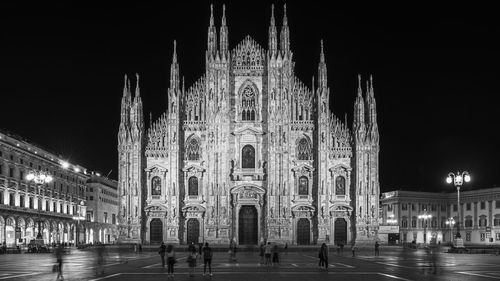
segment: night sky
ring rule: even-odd
[[[317,69],[321,37],[324,41],[333,112],[343,119],[347,112],[350,128],[359,72],[366,78],[373,73],[380,134],[380,181],[382,192],[396,189],[415,190],[452,191],[452,187],[446,185],[444,179],[449,171],[468,170],[473,176],[468,188],[486,188],[499,185],[500,157],[498,134],[500,117],[497,110],[500,85],[500,45],[497,41],[500,34],[499,18],[492,7],[473,9],[469,6],[452,10],[431,7],[342,7],[325,3],[288,1],[287,10],[297,76],[309,87]],[[37,6],[0,4],[0,127],[65,156],[69,161],[117,178],[117,137],[124,74],[140,73],[145,119],[149,125],[149,112],[155,120],[165,110],[173,41],[177,40],[180,69],[188,87],[204,73],[207,34],[210,12],[210,2],[178,1],[178,5],[168,1],[156,1],[142,6],[126,4],[118,6],[62,4]],[[226,12],[231,50],[248,34],[267,49],[267,37],[271,2],[243,1],[226,2]],[[283,2],[274,2],[278,31],[282,23]],[[219,29],[223,2],[214,1],[215,22]]]

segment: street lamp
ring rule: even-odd
[[[430,214],[428,214],[426,209],[424,209],[424,213],[420,215],[418,215],[419,220],[420,219],[423,219],[424,221],[424,244],[426,244],[426,238],[427,234],[426,236],[427,219],[429,219],[433,216]]]
[[[80,205],[78,209],[78,216],[73,216],[73,220],[76,220],[77,222],[77,226],[75,242],[75,246],[78,247],[79,245],[80,231],[79,222],[86,219],[85,218],[85,217],[81,215],[81,209],[84,204],[84,203],[83,199],[79,204]]]
[[[450,232],[450,243],[451,243],[453,239],[452,232],[453,224],[454,226],[455,222],[454,218],[451,217],[447,219],[446,224],[447,225],[449,226]]]
[[[461,238],[460,229],[460,218],[461,220],[460,213],[460,188],[464,182],[470,182],[471,178],[468,172],[466,171],[460,172],[456,171],[458,172],[455,174],[451,172],[447,175],[446,182],[449,184],[453,183],[457,190],[457,207],[458,219],[456,222],[457,228],[457,232],[456,237],[457,239]]]
[[[48,184],[48,183],[52,182],[53,178],[49,173],[44,173],[43,171],[33,170],[27,174],[26,179],[27,181],[35,183],[37,187],[39,187],[44,184]],[[38,233],[36,237],[36,239],[43,239],[43,237],[41,231],[41,226],[42,222],[40,214],[41,206],[39,206],[38,209]]]

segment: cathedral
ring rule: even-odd
[[[354,116],[352,127],[330,111],[330,92],[327,79],[327,67],[321,41],[317,77],[310,88],[295,75],[293,53],[290,47],[290,35],[285,6],[281,26],[278,33],[273,6],[270,18],[267,50],[248,35],[230,50],[224,6],[220,28],[217,32],[212,10],[209,23],[206,56],[206,72],[190,87],[186,88],[181,78],[175,43],[170,71],[170,82],[165,113],[145,128],[138,74],[133,98],[130,81],[126,76],[121,105],[121,119],[118,136],[119,176],[119,243],[166,243],[179,244],[206,242],[213,244],[227,244],[233,241],[240,245],[256,245],[265,241],[301,245],[328,243],[372,242],[377,240],[379,219],[379,137],[372,77],[364,83],[360,79],[354,106]]]

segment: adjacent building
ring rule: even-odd
[[[371,244],[377,239],[379,208],[379,138],[375,97],[372,78],[362,84],[361,77],[354,105],[354,122],[350,127],[346,121],[331,112],[330,107],[332,96],[328,85],[326,60],[322,41],[319,55],[318,73],[309,86],[295,75],[295,63],[290,42],[290,33],[285,5],[281,28],[279,32],[272,8],[268,36],[267,49],[248,35],[230,50],[224,7],[218,31],[211,13],[207,37],[205,73],[192,85],[186,89],[181,78],[175,41],[170,72],[170,86],[165,97],[160,101],[168,100],[165,112],[147,128],[145,127],[138,75],[133,98],[130,82],[126,76],[121,105],[121,121],[118,132],[119,177],[118,182],[120,208],[119,213],[120,242],[171,243],[205,242],[226,244],[232,240],[239,244],[255,245],[264,240],[291,244],[366,242]]]
[[[465,191],[460,191],[460,205],[457,204],[457,193],[439,193],[404,191],[395,191],[382,193],[380,202],[381,208],[381,229],[387,229],[386,235],[378,234],[381,239],[394,241],[397,233],[399,242],[410,242],[414,241],[418,243],[429,242],[450,242],[455,238],[458,222],[461,236],[465,244],[500,244],[500,187]],[[432,215],[426,219],[418,217],[424,214]]]
[[[0,243],[5,243],[8,247],[26,243],[38,236],[42,237],[46,243],[75,242],[78,233],[74,216],[85,213],[85,187],[89,176],[84,167],[68,162],[63,158],[36,145],[29,143],[17,135],[0,130]],[[38,172],[51,176],[52,182],[39,184],[27,179],[27,175],[33,172]],[[83,229],[79,233],[84,233]]]
[[[108,178],[100,175],[97,173],[92,173],[90,177],[87,181],[87,191],[86,195],[87,203],[87,207],[85,221],[87,240],[88,243],[105,243],[103,244],[115,243],[118,236],[117,224],[118,206],[118,202],[117,181]]]

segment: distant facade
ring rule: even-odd
[[[88,243],[102,243],[106,244],[115,243],[118,236],[117,224],[118,206],[118,202],[117,181],[95,174],[92,174],[90,178],[87,182],[87,191],[86,195],[87,203],[87,207],[85,221],[87,238]]]
[[[170,87],[166,98],[168,102],[166,112],[147,129],[144,124],[138,77],[133,99],[129,81],[126,77],[121,106],[121,121],[118,133],[120,242],[173,243],[201,242],[220,243],[257,244],[263,240],[295,244],[371,241],[377,239],[379,200],[379,137],[373,85],[371,79],[364,90],[360,83],[354,107],[354,122],[351,128],[330,111],[330,91],[327,81],[327,68],[322,44],[319,58],[317,83],[310,88],[295,76],[293,53],[290,47],[290,35],[285,9],[282,27],[278,34],[273,11],[270,22],[268,49],[263,48],[249,35],[231,50],[228,44],[228,31],[224,10],[220,31],[216,31],[213,14],[210,18],[206,56],[206,73],[187,90],[181,82],[175,44],[170,72]]]
[[[66,163],[59,157],[37,146],[24,141],[21,137],[0,130],[0,243],[5,243],[7,248],[26,243],[35,238],[40,230],[45,243],[75,242],[78,232],[76,226],[77,224],[73,217],[80,213],[85,213],[85,184],[89,177],[83,167]],[[54,179],[50,184],[37,185],[26,179],[27,174],[34,170],[42,171],[51,175]]]
[[[425,229],[427,243],[433,242],[440,243],[453,241],[457,232],[457,223],[460,222],[460,231],[464,244],[482,244],[487,245],[500,244],[500,188],[492,188],[460,192],[460,206],[457,205],[457,193],[438,193],[403,191],[395,191],[382,193],[381,200],[382,219],[381,228],[391,229],[390,225],[399,227],[398,234],[401,242],[409,242],[424,243],[424,228],[425,220],[417,217],[426,212],[432,216],[427,222]],[[451,217],[456,224],[451,225],[446,223]],[[396,223],[387,223],[388,219],[395,219]]]

